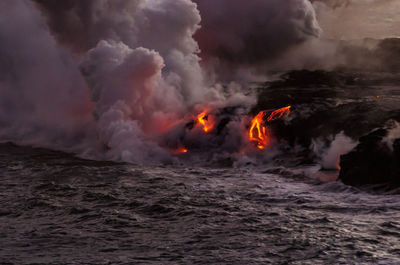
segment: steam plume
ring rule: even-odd
[[[301,0],[291,0],[287,1],[273,0],[268,1],[260,0],[249,1],[233,0],[221,0],[217,1],[209,0],[196,0],[199,6],[203,21],[202,26],[196,37],[200,44],[203,54],[214,56],[233,62],[249,63],[253,63],[266,60],[277,57],[286,51],[291,47],[303,42],[311,37],[317,37],[320,31],[313,8],[309,1]]]
[[[72,140],[83,136],[82,130],[90,120],[90,108],[89,91],[76,65],[65,51],[59,47],[50,34],[44,21],[31,2],[27,1],[18,1],[6,0],[0,2],[0,37],[1,41],[0,58],[0,140],[23,140],[24,142],[48,146],[53,141],[64,146],[69,146]]]

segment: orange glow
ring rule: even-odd
[[[252,120],[251,125],[249,132],[249,139],[257,143],[257,148],[262,149],[260,150],[265,149],[265,148],[268,144],[268,138],[266,132],[266,127],[262,125],[264,121],[263,120],[264,117],[266,113],[262,111]]]
[[[270,116],[269,116],[267,120],[269,122],[278,119],[283,118],[289,116],[290,112],[291,106],[289,106],[273,111]]]
[[[184,147],[180,147],[176,149],[171,152],[176,155],[181,154],[187,153],[188,151],[189,150]]]
[[[258,149],[262,150],[266,148],[269,144],[269,138],[267,134],[267,128],[264,124],[264,117],[265,117],[267,113],[266,111],[262,111],[258,113],[256,117],[252,120],[251,125],[249,132],[249,140],[255,142]],[[267,123],[268,122],[282,118],[286,117],[290,114],[290,110],[291,106],[289,106],[273,111],[267,119]]]
[[[205,111],[201,113],[197,116],[197,119],[198,123],[202,125],[203,127],[204,132],[207,133],[213,129],[214,125],[214,123],[207,111]]]

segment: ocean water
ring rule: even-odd
[[[375,194],[346,186],[339,182],[322,183],[310,175],[299,173],[305,170],[251,166],[238,168],[224,167],[151,166],[145,167],[123,164],[82,160],[60,152],[1,144],[0,152],[0,264],[400,264],[400,196],[392,194]]]

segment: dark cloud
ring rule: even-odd
[[[291,47],[301,43],[308,39],[319,35],[319,28],[312,5],[308,0],[290,0],[286,1],[278,0],[255,0],[251,1],[233,0],[195,0],[198,5],[202,18],[202,27],[196,36],[204,57],[210,56],[217,57],[232,62],[247,63],[251,63],[263,61],[277,57],[286,51]]]
[[[33,0],[37,4],[44,14],[53,33],[60,41],[71,46],[76,51],[85,51],[95,46],[100,40],[107,39],[116,39],[121,40],[122,36],[135,35],[134,24],[134,18],[132,15],[137,9],[142,0],[115,0],[111,1],[105,0],[88,1],[74,0],[52,1],[54,0]]]
[[[72,59],[56,43],[49,32],[44,20],[39,13],[29,1],[21,1],[5,0],[0,2],[0,92],[0,139],[14,140],[18,139],[27,142],[34,142],[39,145],[48,144],[53,140],[58,141],[61,137],[63,146],[70,144],[66,139],[80,133],[86,121],[90,119],[90,99],[84,80]]]

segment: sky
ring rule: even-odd
[[[318,21],[323,31],[322,37],[334,39],[349,39],[376,38],[378,39],[390,37],[400,37],[400,0],[352,0],[340,1],[341,5],[337,1],[325,0],[320,1],[314,1],[314,6],[317,12]]]

